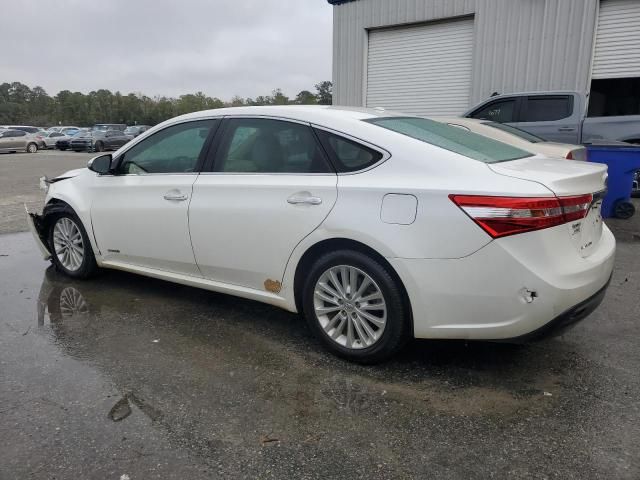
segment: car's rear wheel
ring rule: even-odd
[[[324,254],[312,266],[303,290],[303,311],[311,329],[329,350],[344,358],[361,363],[376,363],[387,359],[396,353],[408,340],[410,332],[410,316],[403,298],[402,286],[382,263],[358,251],[343,250]]]
[[[87,278],[96,272],[97,266],[89,239],[80,219],[73,212],[63,212],[56,215],[50,223],[49,234],[49,245],[54,265],[60,271],[71,277],[80,278]]]
[[[33,143],[29,143],[26,149],[28,153],[36,153],[38,150],[37,144]]]

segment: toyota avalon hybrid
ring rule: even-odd
[[[322,343],[336,354],[365,364],[384,360],[395,353],[411,338],[520,341],[556,331],[589,315],[601,302],[612,272],[616,240],[602,220],[600,210],[607,179],[606,165],[541,157],[500,142],[445,124],[386,111],[332,107],[276,106],[220,109],[189,114],[159,124],[111,154],[97,156],[86,167],[43,182],[48,190],[43,212],[27,216],[39,247],[60,271],[72,277],[87,278],[101,268],[112,268],[268,303],[303,315]]]

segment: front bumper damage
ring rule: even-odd
[[[26,204],[24,204],[27,218],[27,223],[37,245],[43,256],[44,260],[48,260],[51,258],[51,254],[47,246],[47,242],[45,229],[43,227],[43,216],[30,212]]]

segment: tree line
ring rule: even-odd
[[[161,96],[151,97],[138,93],[123,94],[104,89],[92,91],[87,94],[63,90],[54,96],[49,96],[40,85],[33,88],[19,82],[5,83],[0,84],[0,125],[16,124],[41,126],[70,125],[88,126],[97,123],[115,123],[153,125],[175,116],[195,111],[233,106],[263,105],[314,104],[330,105],[332,101],[332,82],[323,81],[315,85],[315,93],[305,89],[292,98],[286,96],[279,88],[272,91],[271,95],[262,95],[255,98],[244,98],[237,96],[226,102],[214,97],[207,96],[202,92],[182,95],[177,98]]]

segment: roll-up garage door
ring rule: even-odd
[[[369,31],[367,67],[366,103],[367,107],[381,107],[418,115],[439,115],[462,114],[469,106],[472,71],[474,22],[472,18],[455,20],[424,25]]]
[[[600,4],[600,11],[599,15],[592,75],[594,79],[636,77],[640,77],[640,0],[602,0]]]

